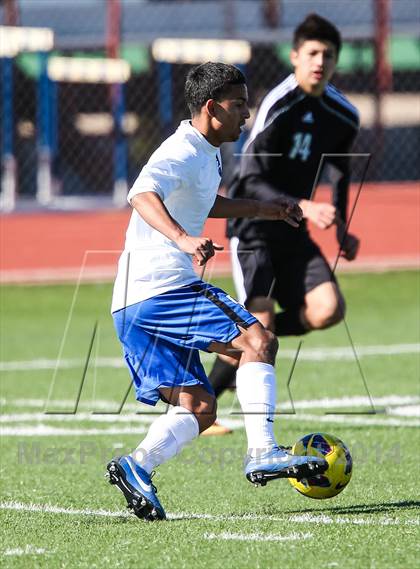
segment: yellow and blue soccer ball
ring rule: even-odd
[[[305,496],[316,499],[324,499],[333,497],[340,493],[347,485],[351,479],[352,471],[352,458],[349,450],[345,444],[335,436],[324,433],[313,433],[305,436],[296,443],[292,449],[292,454],[299,455],[317,456],[325,459],[328,463],[328,469],[322,474],[309,478],[300,480],[289,478],[289,481],[296,490]]]

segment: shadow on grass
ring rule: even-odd
[[[420,509],[420,501],[410,500],[405,501],[374,504],[361,504],[349,506],[342,506],[322,508],[310,508],[304,509],[283,511],[282,513],[292,514],[315,513],[350,514],[388,513],[403,510]]]

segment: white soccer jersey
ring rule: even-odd
[[[221,163],[220,150],[209,143],[201,133],[191,125],[190,121],[184,120],[174,134],[167,139],[152,155],[140,173],[128,195],[129,202],[137,194],[145,192],[156,192],[163,201],[171,216],[192,236],[200,236],[205,222],[216,198],[221,176]],[[145,222],[137,212],[133,210],[127,231],[124,250],[119,260],[111,308],[112,312],[162,293],[181,287],[198,279],[193,267],[192,256],[181,251],[176,244]]]

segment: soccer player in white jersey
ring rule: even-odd
[[[249,114],[244,76],[236,67],[220,63],[206,63],[192,70],[186,79],[185,96],[192,118],[182,122],[177,130],[152,155],[129,192],[128,199],[133,208],[114,288],[112,311],[116,328],[139,401],[152,405],[161,400],[171,405],[170,411],[160,416],[152,423],[146,436],[130,455],[115,458],[106,465],[110,481],[123,492],[129,506],[139,518],[147,520],[164,519],[165,513],[150,479],[153,469],[176,455],[215,420],[216,400],[199,358],[199,350],[234,355],[240,364],[237,373],[237,394],[244,416],[248,447],[245,474],[250,481],[264,485],[271,479],[282,477],[300,478],[321,473],[328,467],[325,461],[316,457],[292,456],[276,443],[273,432],[273,420],[276,401],[274,364],[277,347],[275,335],[267,330],[246,310],[223,291],[199,279],[193,268],[193,259],[201,267],[221,248],[208,237],[200,237],[206,217],[256,217],[286,222],[297,227],[302,215],[299,206],[284,198],[274,201],[233,200],[217,195],[221,174],[220,144],[237,139]]]

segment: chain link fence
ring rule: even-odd
[[[178,38],[169,52],[179,51],[180,38],[216,39],[220,48],[222,38],[247,40],[251,49],[249,61],[241,64],[248,81],[251,107],[255,107],[267,91],[291,73],[288,57],[294,27],[312,10],[334,22],[342,32],[344,44],[334,83],[361,111],[362,127],[353,152],[373,153],[366,179],[374,181],[420,180],[418,145],[420,130],[420,9],[417,2],[410,0],[356,0],[352,2],[283,0],[192,1],[64,0],[54,6],[47,0],[2,1],[0,8],[1,23],[50,28],[54,31],[54,49],[46,54],[24,52],[1,58],[2,78],[1,144],[3,161],[2,192],[8,179],[4,174],[8,167],[16,182],[17,203],[42,195],[42,160],[47,159],[52,190],[43,202],[54,201],[54,196],[107,198],[116,197],[116,181],[125,179],[118,200],[133,181],[151,153],[188,113],[183,100],[184,79],[190,67],[179,54],[170,61],[158,60],[153,48],[156,38]],[[130,64],[130,75],[125,82],[87,82],[81,78],[43,81],[43,61],[59,56],[102,60],[111,54]],[[378,46],[383,39],[387,46],[386,59],[378,57]],[[119,33],[111,35],[113,18],[119,21]],[[388,11],[388,24],[383,22],[384,8]],[[213,48],[214,60],[222,51]]]

